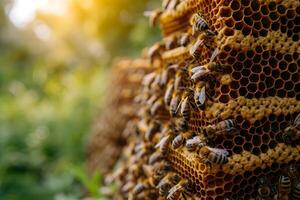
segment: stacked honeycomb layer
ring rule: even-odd
[[[125,149],[117,171],[113,176],[120,188],[115,198],[128,199],[192,199],[213,200],[236,199],[299,199],[300,183],[299,175],[300,155],[299,137],[300,87],[300,47],[299,43],[300,25],[300,2],[296,0],[263,0],[186,0],[178,1],[163,1],[163,8],[159,18],[164,38],[148,49],[149,61],[155,71],[145,76],[138,99],[141,106],[139,110],[139,120],[135,123],[136,131],[131,133],[129,144]],[[208,26],[207,29],[192,31],[195,26],[195,15],[200,15]],[[291,182],[287,190],[282,190],[282,177],[286,177]],[[198,137],[197,148],[190,148],[189,144],[195,141]],[[287,129],[292,129],[293,136],[289,135]],[[208,32],[213,36],[207,39]],[[180,136],[183,142],[178,145]]]
[[[123,147],[126,143],[127,134],[132,131],[132,124],[136,116],[136,111],[138,108],[138,104],[134,102],[134,98],[138,95],[140,85],[143,79],[144,75],[150,71],[150,67],[148,61],[144,59],[128,60],[130,59],[122,59],[114,63],[111,73],[112,75],[108,85],[107,92],[108,95],[105,101],[105,105],[100,117],[96,121],[93,128],[93,134],[91,135],[88,147],[88,167],[90,174],[97,170],[101,169],[102,172],[108,172],[118,159]]]

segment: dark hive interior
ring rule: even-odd
[[[136,105],[133,109],[134,119],[126,118],[124,124],[130,124],[131,128],[127,129],[124,149],[119,149],[122,153],[116,171],[107,176],[106,184],[113,182],[117,183],[119,190],[112,195],[116,199],[192,199],[210,200],[239,199],[300,199],[300,148],[299,144],[300,128],[300,40],[300,0],[295,0],[163,0],[161,12],[152,12],[158,19],[162,31],[163,39],[149,48],[147,60],[144,60],[144,66],[148,65],[148,71],[143,71],[144,80],[133,86],[119,85],[124,90],[134,88],[134,93],[125,106],[133,102],[134,95]],[[126,65],[124,84],[139,72]],[[93,154],[100,159],[99,153]]]

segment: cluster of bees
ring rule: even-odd
[[[124,130],[128,142],[122,149],[122,154],[116,165],[116,170],[106,176],[105,184],[117,183],[118,189],[111,194],[114,199],[162,199],[173,200],[177,199],[244,200],[263,200],[300,199],[300,150],[299,145],[300,137],[300,116],[299,112],[300,86],[300,71],[299,38],[300,1],[296,1],[220,0],[163,0],[161,9],[144,13],[149,17],[150,25],[161,25],[164,38],[149,48],[146,55],[148,64],[151,68],[140,83],[135,97],[131,102],[138,105],[134,111],[136,118],[128,122],[131,128]],[[273,36],[279,32],[288,38],[293,47],[288,53],[284,51],[285,45],[273,47],[278,38]],[[252,42],[242,42],[243,37]],[[276,151],[276,156],[270,154]]]
[[[113,76],[108,81],[108,88],[106,88],[107,92],[110,94],[104,103],[105,105],[103,110],[93,127],[92,134],[90,137],[87,151],[88,161],[88,169],[91,174],[100,169],[104,173],[109,172],[122,152],[122,148],[127,142],[128,135],[132,130],[132,122],[136,117],[135,110],[138,110],[138,104],[134,103],[134,99],[137,95],[139,90],[138,90],[145,74],[149,73],[151,69],[146,59],[138,59],[134,60],[126,59],[121,59],[123,60],[116,61],[112,68],[112,72]]]

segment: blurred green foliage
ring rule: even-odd
[[[13,4],[11,0],[0,0],[0,199],[17,200],[54,199],[58,200],[81,199],[91,193],[91,199],[104,199],[101,195],[99,190],[101,177],[100,173],[96,173],[93,177],[89,177],[85,171],[85,146],[93,119],[101,110],[103,102],[103,93],[109,75],[108,65],[113,57],[122,55],[133,56],[138,55],[142,48],[156,40],[159,36],[157,29],[149,29],[147,19],[141,16],[143,11],[157,5],[158,1],[154,2],[127,0],[75,0],[69,1],[68,12],[63,16],[59,16],[48,13],[38,13],[34,21],[21,28],[13,26],[8,17],[9,10]],[[46,38],[39,38],[35,31],[40,28],[45,28],[52,34]]]

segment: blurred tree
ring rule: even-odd
[[[40,11],[34,20],[22,28],[14,26],[9,19],[8,14],[13,2],[12,0],[0,0],[0,164],[0,199],[18,200],[53,199],[78,199],[83,197],[85,193],[83,187],[90,189],[98,197],[102,196],[94,189],[99,187],[98,175],[90,181],[84,173],[85,144],[91,121],[101,107],[103,92],[105,86],[107,73],[107,64],[112,57],[122,55],[134,56],[139,54],[141,49],[158,38],[158,30],[148,28],[148,19],[142,16],[143,10],[153,8],[158,1],[112,0],[66,0],[67,11],[60,15]]]

